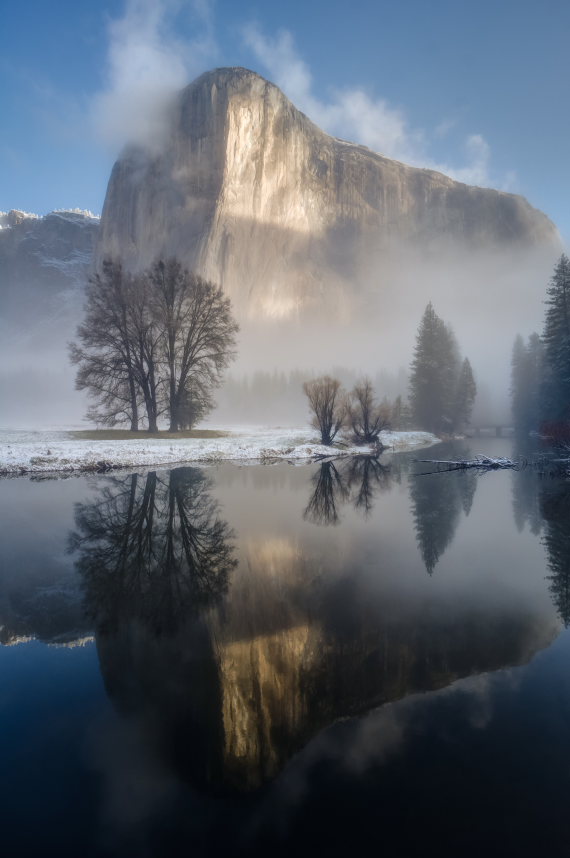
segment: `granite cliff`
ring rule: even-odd
[[[370,284],[370,268],[393,254],[401,257],[407,248],[437,254],[443,247],[476,250],[549,246],[559,242],[556,228],[543,213],[531,207],[523,197],[490,189],[468,186],[432,170],[414,168],[323,133],[272,84],[253,72],[239,68],[223,68],[206,73],[183,90],[176,101],[161,151],[151,155],[131,146],[113,168],[106,197],[96,258],[120,257],[132,268],[143,268],[159,255],[178,256],[188,267],[221,284],[232,299],[239,315],[257,318],[290,317],[326,306],[337,316],[352,313],[356,300],[370,289],[382,292],[382,277]]]

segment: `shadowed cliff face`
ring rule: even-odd
[[[117,256],[136,268],[144,267],[159,255],[177,256],[190,268],[223,285],[240,316],[288,318],[326,306],[337,318],[349,316],[360,293],[370,288],[370,270],[389,257],[403,258],[407,246],[433,253],[447,246],[475,251],[556,245],[558,232],[548,218],[517,195],[463,185],[437,172],[411,167],[324,134],[288,101],[279,89],[256,74],[243,69],[218,69],[199,78],[179,95],[165,149],[156,157],[131,148],[116,164],[108,187],[96,260]],[[382,281],[374,283],[374,289],[382,293]]]

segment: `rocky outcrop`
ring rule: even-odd
[[[176,256],[190,268],[223,285],[240,316],[287,317],[327,305],[336,315],[350,312],[360,291],[366,290],[374,261],[412,247],[433,251],[443,245],[475,249],[549,245],[558,242],[558,233],[549,219],[520,196],[459,183],[436,171],[410,167],[357,145],[329,137],[295,108],[278,88],[255,73],[241,68],[223,68],[204,74],[179,95],[162,151],[152,156],[134,148],[127,150],[113,168],[104,208],[96,260],[109,256],[123,259],[132,268],[143,268],[158,256]]]
[[[13,323],[22,312],[29,321],[30,316],[40,318],[53,310],[59,296],[72,290],[82,296],[85,279],[92,263],[93,250],[99,227],[99,218],[84,211],[54,211],[43,217],[15,210],[0,214],[0,269],[2,276],[0,287],[0,317],[4,323]]]

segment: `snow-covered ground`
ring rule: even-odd
[[[222,427],[211,427],[228,433],[226,437],[201,439],[155,439],[143,437],[133,440],[95,441],[74,438],[69,432],[59,431],[32,432],[0,430],[0,475],[33,472],[103,470],[107,468],[164,465],[194,462],[241,461],[267,461],[272,459],[307,460],[316,456],[342,453],[361,454],[368,452],[366,447],[349,447],[336,450],[320,445],[316,439],[314,431],[308,428],[233,427],[229,430]],[[439,440],[427,432],[386,432],[381,435],[382,442],[392,449],[401,451],[430,446]]]

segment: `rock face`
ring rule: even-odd
[[[432,170],[414,168],[379,155],[366,148],[327,136],[289,102],[279,89],[255,73],[241,68],[223,68],[204,74],[184,90],[178,98],[162,151],[152,156],[131,147],[114,166],[107,192],[96,259],[121,258],[132,268],[143,268],[160,255],[176,256],[189,267],[222,285],[233,301],[238,314],[256,317],[289,317],[325,304],[337,314],[346,312],[363,289],[373,261],[410,246],[434,251],[442,245],[478,250],[556,244],[558,233],[549,219],[520,196],[462,184]]]
[[[99,227],[99,218],[82,211],[53,211],[43,217],[18,211],[0,213],[0,386],[1,418],[3,426],[44,426],[48,423],[75,423],[80,421],[84,410],[84,402],[78,394],[73,394],[73,368],[69,366],[66,344],[74,335],[76,327],[82,316],[85,283],[92,264],[94,247]]]
[[[34,317],[44,320],[58,310],[58,301],[71,291],[82,296],[84,283],[92,262],[93,251],[99,227],[99,218],[82,211],[54,211],[43,217],[13,210],[7,213],[0,213],[0,270],[2,274],[0,285],[0,318],[4,324],[17,325],[19,316],[24,313],[27,323]]]

